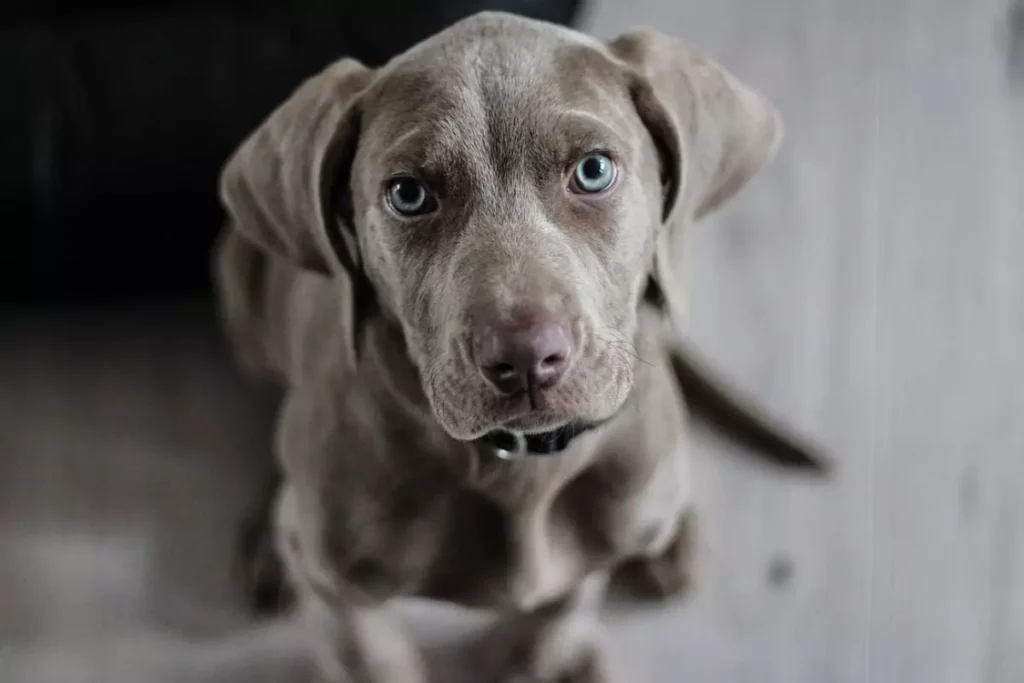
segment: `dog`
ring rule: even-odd
[[[687,443],[686,405],[729,428],[776,463],[823,470],[822,457],[724,388],[680,341],[686,311],[680,274],[686,228],[729,201],[771,160],[782,135],[780,118],[770,102],[703,54],[653,30],[637,30],[607,43],[563,27],[490,11],[462,20],[375,70],[345,58],[303,83],[234,153],[221,174],[220,196],[230,218],[216,250],[215,275],[226,333],[244,369],[284,389],[275,443],[280,479],[272,483],[248,549],[248,560],[280,561],[281,577],[268,568],[253,582],[287,586],[312,635],[320,679],[326,683],[418,683],[427,680],[420,654],[383,607],[395,596],[417,596],[497,609],[498,619],[477,645],[481,680],[595,683],[616,680],[598,629],[600,608],[610,579],[626,575],[637,590],[661,598],[681,593],[693,580],[696,525]]]

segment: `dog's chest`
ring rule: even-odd
[[[586,573],[626,557],[646,553],[666,544],[685,498],[685,488],[670,470],[685,464],[671,457],[659,459],[658,471],[638,470],[612,454],[582,464],[573,461],[572,455],[507,462],[494,459],[482,462],[475,485],[458,492],[448,520],[448,528],[422,589],[426,595],[469,604],[504,604],[526,609],[566,594]]]

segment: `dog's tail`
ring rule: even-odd
[[[751,453],[771,463],[785,467],[799,469],[823,476],[831,469],[830,461],[813,446],[767,415],[751,401],[742,398],[720,378],[716,377],[698,357],[695,351],[678,341],[671,350],[670,358],[673,371],[688,405],[695,416],[749,449]]]

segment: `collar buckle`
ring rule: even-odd
[[[491,444],[494,454],[499,458],[503,460],[509,460],[516,459],[526,454],[527,450],[527,442],[526,437],[522,434],[502,430],[495,434]]]

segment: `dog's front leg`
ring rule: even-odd
[[[294,490],[285,486],[278,503],[276,533],[278,548],[291,583],[294,587],[301,618],[309,633],[316,660],[317,683],[425,683],[427,678],[422,657],[412,640],[379,601],[370,596],[358,586],[338,577],[325,560],[310,529],[318,526],[301,515]]]
[[[608,573],[601,571],[590,575],[569,594],[529,611],[506,614],[486,633],[481,644],[482,667],[489,675],[485,680],[500,683],[609,683],[613,680],[601,642],[600,613],[608,582]]]
[[[676,529],[667,547],[658,554],[631,558],[617,568],[614,575],[615,587],[624,589],[631,596],[642,600],[659,601],[686,595],[696,582],[699,569],[698,550],[699,534],[696,511],[689,506],[680,516]]]
[[[393,617],[380,606],[358,605],[354,603],[341,603],[332,596],[327,598],[300,590],[300,609],[305,622],[311,629],[315,650],[318,673],[317,683],[426,683],[425,667],[416,646]]]

